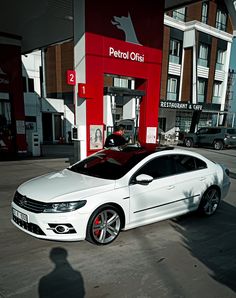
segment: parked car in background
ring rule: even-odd
[[[230,186],[229,171],[222,166],[194,152],[175,148],[169,148],[153,150],[133,146],[127,146],[122,149],[106,149],[98,152],[59,172],[50,173],[26,182],[18,187],[12,202],[12,223],[21,230],[31,235],[42,239],[64,241],[76,241],[85,239],[98,245],[108,244],[115,240],[121,230],[126,230],[177,216],[196,210],[209,217],[215,213],[222,199],[227,195]]]
[[[236,129],[234,128],[218,127],[204,127],[199,129],[196,133],[188,133],[184,135],[184,137],[183,142],[186,147],[191,147],[196,145],[199,146],[211,146],[215,149],[217,150],[221,150],[228,147],[236,146]]]

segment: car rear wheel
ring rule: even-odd
[[[87,236],[86,238],[88,241],[98,245],[105,245],[109,244],[115,240],[119,234],[120,233],[121,225],[121,219],[120,215],[118,211],[115,207],[108,205],[107,205],[97,209],[91,216],[88,223],[87,230]]]
[[[216,211],[220,203],[220,195],[219,190],[218,190],[214,187],[210,187],[212,188],[207,189],[202,198],[201,202],[199,206],[199,211],[202,215],[209,216],[213,215]]]
[[[220,140],[215,140],[213,144],[215,150],[222,150],[224,146],[222,141]]]
[[[190,138],[186,138],[184,141],[185,146],[189,148],[192,147],[193,147],[193,140]]]

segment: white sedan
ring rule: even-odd
[[[150,150],[133,146],[128,146],[120,150],[110,149],[103,150],[63,170],[35,178],[19,186],[15,194],[12,204],[12,223],[21,230],[33,236],[43,239],[65,241],[87,240],[98,245],[108,244],[115,240],[121,230],[126,230],[181,215],[196,210],[207,216],[214,214],[223,198],[227,195],[230,186],[229,171],[222,166],[194,152],[175,148],[169,148]]]

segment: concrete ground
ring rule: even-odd
[[[70,162],[68,157],[72,153],[66,152],[66,147],[60,147],[62,154],[56,154],[57,147],[53,147],[54,153],[50,155],[45,153],[43,157],[24,160],[0,162],[0,281],[0,297],[17,297],[21,298],[48,297],[151,297],[230,298],[236,297],[236,181],[233,177],[236,172],[236,149],[217,151],[206,149],[193,149],[214,160],[223,163],[229,167],[232,174],[230,193],[216,214],[210,218],[199,218],[196,214],[192,214],[127,231],[121,233],[115,242],[108,246],[98,247],[86,242],[65,243],[39,240],[24,233],[13,226],[10,221],[11,215],[10,203],[18,185],[31,178],[52,171],[56,171],[68,166]]]

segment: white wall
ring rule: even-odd
[[[23,76],[26,76],[30,78],[34,79],[34,89],[37,94],[41,96],[40,85],[40,66],[42,65],[41,60],[41,51],[36,51],[26,55],[22,55],[22,62],[24,66],[23,69]]]

